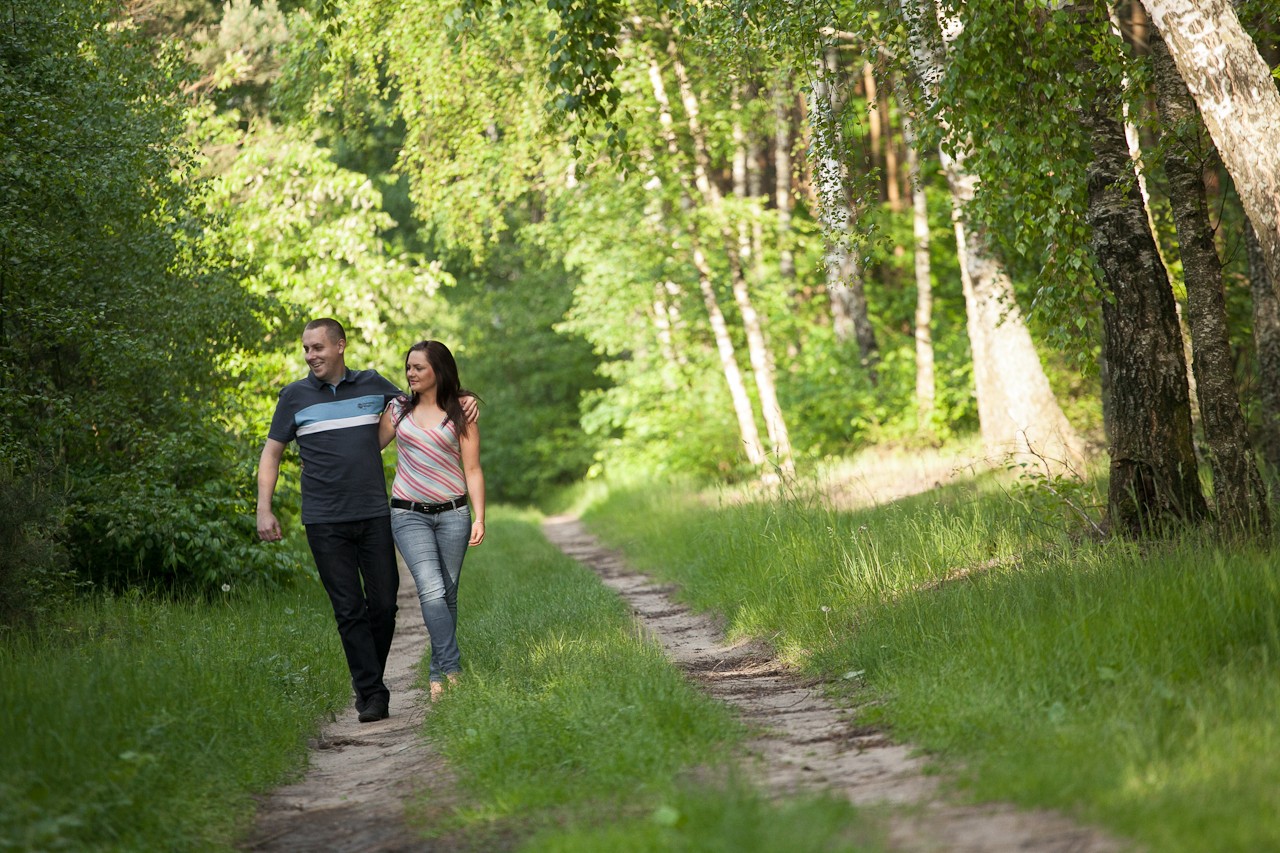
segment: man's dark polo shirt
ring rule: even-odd
[[[302,465],[302,524],[360,521],[390,514],[378,435],[378,422],[387,402],[401,394],[400,390],[375,370],[349,371],[336,387],[321,382],[312,374],[285,387],[281,392],[267,437],[285,443],[297,439]]]

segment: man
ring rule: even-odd
[[[302,464],[302,520],[319,575],[330,598],[355,693],[359,721],[372,722],[389,717],[389,692],[382,678],[393,637],[399,584],[379,437],[379,418],[387,403],[402,392],[375,370],[349,371],[345,363],[346,334],[338,321],[326,318],[309,321],[302,334],[303,352],[311,374],[286,386],[280,393],[258,470],[257,530],[263,542],[281,540],[281,528],[271,506],[284,450],[289,441],[297,440]],[[468,397],[467,418],[475,421],[474,400]]]

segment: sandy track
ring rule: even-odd
[[[241,849],[274,853],[324,851],[335,853],[383,853],[440,849],[443,845],[429,845],[405,825],[403,800],[427,792],[446,797],[453,787],[447,766],[420,733],[429,705],[422,690],[414,686],[418,679],[418,666],[428,642],[412,578],[401,562],[396,631],[384,678],[391,692],[390,718],[374,723],[359,723],[353,704],[346,708],[311,742],[308,769],[302,781],[277,789],[261,800],[254,831]]]
[[[630,569],[620,555],[601,546],[575,518],[559,517],[544,521],[545,535],[564,552],[587,565],[628,603],[639,623],[666,649],[672,660],[709,694],[733,706],[754,733],[743,761],[763,786],[779,794],[826,790],[837,792],[882,819],[892,848],[907,851],[1028,851],[1032,853],[1100,853],[1130,848],[1054,813],[1020,811],[1005,805],[968,806],[949,803],[939,793],[937,780],[907,745],[893,743],[884,733],[864,726],[822,696],[821,685],[791,673],[758,644],[727,645],[714,619],[693,613],[672,599],[673,590]],[[241,849],[274,853],[325,851],[340,853],[403,853],[468,849],[474,845],[462,838],[424,840],[405,824],[403,802],[413,796],[429,796],[435,808],[446,810],[455,790],[449,768],[420,732],[429,703],[414,683],[427,640],[411,579],[402,565],[397,632],[388,663],[386,680],[393,694],[389,720],[361,725],[349,706],[312,742],[306,777],[262,798],[256,825]],[[510,835],[498,847],[519,842]]]

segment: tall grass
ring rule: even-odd
[[[102,599],[80,605],[42,634],[6,638],[0,655],[0,850],[230,850],[253,813],[252,795],[281,782],[303,765],[307,736],[321,716],[348,698],[350,687],[327,600],[318,586],[294,592],[256,592],[211,603],[165,603],[134,597]]]
[[[1227,549],[1193,536],[1147,544],[1078,544],[1053,534],[988,478],[872,509],[841,513],[794,501],[732,505],[672,488],[615,492],[588,513],[588,522],[647,571],[680,584],[691,603],[724,613],[733,632],[768,638],[783,655],[830,680],[878,699],[875,714],[898,734],[954,762],[972,795],[1061,808],[1160,850],[1280,850],[1280,659],[1280,568],[1273,552]]]
[[[668,662],[658,644],[638,632],[623,602],[582,565],[564,556],[542,537],[536,514],[498,508],[489,514],[489,533],[484,546],[470,551],[461,582],[459,636],[464,656],[464,677],[427,716],[426,730],[460,778],[460,798],[444,806],[422,801],[415,819],[429,834],[469,837],[482,848],[489,834],[535,835],[530,850],[612,850],[614,834],[625,825],[629,850],[699,849],[690,839],[711,837],[730,815],[777,827],[774,837],[790,828],[797,839],[822,838],[789,850],[854,849],[830,845],[860,825],[847,805],[825,807],[825,829],[802,830],[813,814],[802,804],[778,809],[733,780],[726,763],[745,732],[726,708],[703,695]],[[737,850],[772,850],[761,837]]]

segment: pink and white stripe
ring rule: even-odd
[[[456,427],[450,422],[425,429],[418,426],[411,416],[405,416],[397,425],[398,462],[392,488],[392,497],[417,502],[437,503],[447,501],[466,493],[466,484],[461,461],[460,447]],[[399,401],[393,401],[388,407],[394,418],[398,416]]]

